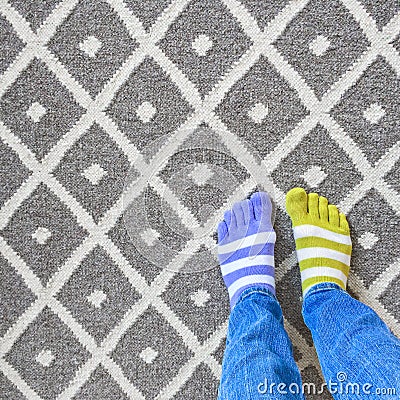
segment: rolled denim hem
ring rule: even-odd
[[[342,288],[337,284],[332,282],[322,282],[317,284],[316,284],[311,287],[306,294],[303,299],[303,303],[310,295],[317,293],[318,292],[329,290],[339,290],[343,292],[348,293],[347,291]]]
[[[235,307],[247,297],[254,293],[263,294],[261,295],[266,295],[272,298],[276,301],[278,301],[276,297],[271,291],[264,287],[260,287],[254,286],[243,291],[235,305]]]

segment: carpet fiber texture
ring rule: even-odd
[[[48,0],[1,0],[0,21],[0,185],[0,294],[1,310],[0,399],[74,399],[202,399],[216,399],[230,303],[217,265],[213,230],[224,209],[259,187],[269,188],[276,204],[277,258],[277,292],[304,382],[319,384],[323,381],[310,334],[302,321],[300,280],[289,219],[284,210],[284,193],[295,185],[320,192],[349,216],[354,248],[349,285],[350,293],[374,308],[395,333],[400,335],[400,3],[395,0],[191,0]],[[307,398],[330,398],[328,393]],[[261,183],[270,176],[272,183]]]

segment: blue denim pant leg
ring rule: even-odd
[[[334,399],[400,399],[400,340],[394,336],[386,325],[371,308],[353,298],[345,291],[335,284],[331,283],[322,283],[312,287],[305,297],[303,303],[303,315],[305,322],[311,331],[324,376],[327,384],[333,383],[331,388]],[[387,392],[392,388],[396,389],[396,394]]]
[[[243,292],[237,303],[231,312],[228,329],[226,348],[223,361],[222,374],[219,390],[218,400],[238,400],[277,399],[296,400],[304,398],[301,394],[301,377],[297,366],[293,358],[292,345],[283,325],[282,310],[274,295],[265,288],[249,288]],[[300,390],[300,394],[296,394],[298,387]],[[278,391],[278,384],[282,383]]]

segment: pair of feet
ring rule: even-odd
[[[251,287],[263,287],[275,294],[274,253],[274,247],[276,236],[271,222],[272,206],[269,196],[263,192],[256,192],[248,199],[233,205],[232,209],[225,212],[224,219],[218,226],[218,253],[222,274],[229,293],[231,308],[233,308],[243,291]],[[350,229],[345,215],[339,212],[336,206],[329,204],[327,199],[314,193],[307,194],[302,188],[294,188],[287,193],[286,200],[286,207],[292,223],[301,275],[303,294],[316,284],[323,282],[332,282],[345,289],[350,266],[351,248]]]

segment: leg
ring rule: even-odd
[[[312,287],[303,300],[303,315],[305,322],[311,331],[324,376],[327,383],[332,382],[332,394],[335,399],[360,399],[369,398],[398,399],[400,395],[400,340],[394,336],[375,312],[369,307],[351,297],[348,293],[335,284],[323,283]],[[391,395],[377,395],[380,389],[393,391]]]
[[[284,329],[281,309],[275,297],[274,262],[274,250],[275,234],[271,222],[271,201],[265,193],[255,193],[250,200],[235,204],[232,210],[225,213],[225,220],[218,225],[218,251],[222,274],[229,293],[232,311],[230,318],[219,395],[219,400],[290,399],[302,399],[301,392],[301,378],[293,357],[291,343]]]
[[[304,299],[303,306],[303,315],[305,322],[311,331],[326,382],[331,388],[334,399],[347,399],[376,398],[377,390],[395,388],[397,395],[382,396],[378,398],[398,398],[400,391],[400,341],[395,337],[372,309],[354,299],[345,291],[350,265],[351,247],[350,230],[345,216],[339,212],[335,206],[329,205],[327,199],[314,193],[307,195],[303,189],[297,188],[288,192],[286,204],[288,212],[291,216],[301,274]]]
[[[231,313],[229,323],[226,347],[223,363],[221,381],[219,389],[219,400],[295,399],[304,399],[302,392],[302,384],[299,371],[293,357],[291,342],[283,326],[282,311],[276,299],[268,289],[255,287],[246,289]],[[278,387],[281,382],[285,386]]]

